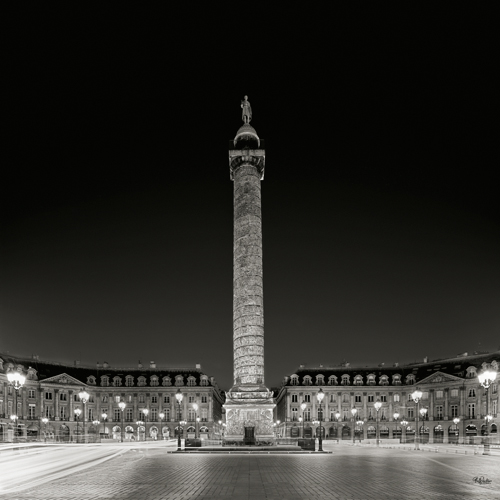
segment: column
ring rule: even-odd
[[[69,390],[68,392],[69,404],[69,421],[73,421],[75,420],[74,415],[74,407],[73,394],[73,390]]]
[[[59,415],[59,392],[60,390],[56,388],[55,390],[54,388],[54,416],[56,421],[60,420]]]
[[[445,400],[444,401],[444,420],[449,420],[449,388],[445,388],[444,391]]]

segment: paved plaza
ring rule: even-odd
[[[184,499],[307,499],[466,499],[500,499],[500,456],[495,456],[395,449],[341,445],[332,447],[332,454],[185,454],[167,453],[165,449],[124,449],[122,455],[87,469],[22,492],[0,495],[0,499],[58,500],[131,499],[137,500]],[[483,477],[483,483],[473,479]]]

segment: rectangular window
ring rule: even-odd
[[[163,410],[163,412],[165,416],[164,418],[166,422],[169,422],[170,420],[170,410],[171,409],[167,408]],[[203,410],[202,411],[203,413]]]
[[[139,403],[145,403],[145,395],[143,394],[139,394],[138,399]]]
[[[89,399],[88,402],[90,403],[94,403],[95,401],[94,395],[89,395]]]
[[[50,392],[45,392],[45,400],[52,400],[52,393]]]
[[[471,419],[475,418],[475,403],[469,403],[468,406],[468,415],[469,419]]]
[[[412,407],[410,408],[408,408],[408,418],[413,418],[414,416],[414,408]]]
[[[195,421],[195,412],[192,408],[188,409],[188,421]]]
[[[493,401],[492,402],[492,413],[495,418],[496,418],[497,414],[497,410],[498,402],[499,401],[495,400]]]
[[[164,396],[163,398],[163,402],[166,404],[169,404],[170,402],[170,396],[166,395],[168,396]]]
[[[67,401],[67,394],[65,393],[60,393],[59,396],[59,400],[62,401]]]
[[[394,402],[399,402],[400,400],[400,395],[398,394],[394,394],[393,398]]]
[[[53,416],[53,408],[50,406],[45,406],[44,409],[44,413],[46,418],[52,418]]]
[[[458,417],[458,405],[451,405],[451,418]]]
[[[436,412],[435,417],[438,419],[443,419],[443,406],[441,405],[437,405],[435,409],[436,409]]]
[[[306,408],[303,413],[303,417],[304,421],[311,421],[311,412],[310,408]]]
[[[133,397],[130,393],[128,396],[127,394],[126,400],[128,403],[132,403],[133,401]]]
[[[408,396],[407,400],[409,401],[413,401],[412,394],[410,394],[412,393],[408,394]]]
[[[307,393],[304,397],[304,401],[307,403],[310,403],[310,395],[308,394]]]
[[[31,405],[28,408],[28,418],[32,420],[35,419],[35,413],[36,407]]]
[[[201,421],[206,422],[208,421],[208,409],[206,408],[202,408],[201,411]]]
[[[126,408],[126,417],[125,417],[127,422],[132,422],[133,420],[133,408]]]
[[[498,390],[498,384],[494,383],[496,384],[492,384],[492,394],[496,394]]]
[[[28,393],[28,397],[31,399],[35,399],[35,390],[31,389],[29,389]]]
[[[74,394],[73,398],[74,402],[79,402],[80,400],[80,399],[78,394]]]
[[[94,409],[92,408],[88,408],[88,413],[87,418],[89,422],[92,422],[94,419]]]
[[[439,399],[443,399],[443,391],[441,390],[437,390],[436,393],[436,398]]]
[[[381,395],[380,397],[380,401],[383,402],[387,402],[387,396],[385,395]]]
[[[151,421],[155,422],[158,421],[158,409],[156,408],[151,408]]]
[[[107,395],[103,395],[101,399],[101,400],[103,403],[107,403],[108,401],[108,397]]]
[[[65,406],[60,406],[59,411],[59,416],[61,420],[65,421],[67,416],[67,407]]]
[[[361,395],[355,395],[355,402],[357,403],[361,403]]]
[[[343,394],[342,401],[344,403],[349,403],[349,395],[347,394]]]
[[[373,403],[374,401],[374,396],[372,395],[368,395],[368,401],[369,403]]]
[[[115,395],[114,397],[115,403],[119,403],[121,401],[121,397],[119,395]]]
[[[207,397],[206,395],[202,395],[201,398],[201,403],[207,403]]]
[[[451,392],[451,397],[454,398],[458,398],[459,393],[458,389],[452,389]]]
[[[426,400],[429,399],[429,392],[425,391],[423,392],[422,393],[422,400]]]
[[[188,403],[194,403],[195,401],[195,396],[190,395],[189,397],[188,395]]]
[[[296,394],[292,394],[292,400],[291,398],[292,403],[297,403],[298,401],[298,395]]]
[[[331,403],[335,403],[336,402],[336,398],[334,394],[331,394],[330,397],[330,401]]]
[[[336,418],[335,413],[337,412],[331,411],[330,414],[330,421],[336,421]]]
[[[292,417],[292,421],[298,421],[298,408],[296,407],[292,407],[291,410]]]
[[[118,422],[122,421],[121,420],[121,411],[122,410],[114,408],[114,414],[113,421]]]
[[[151,396],[151,404],[152,402],[154,404],[158,402],[158,397],[156,396]]]
[[[476,395],[475,390],[474,388],[470,388],[468,392],[468,397],[475,397]]]

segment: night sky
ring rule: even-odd
[[[229,176],[228,143],[242,124],[240,102],[246,93],[253,109],[252,124],[266,144],[266,173],[262,184],[266,384],[274,388],[300,364],[378,364],[439,358],[500,348],[500,217],[498,187],[498,59],[490,13],[482,6],[395,10],[387,4],[362,4],[349,10],[304,10],[305,3],[287,3],[271,9],[267,4],[180,10],[155,10],[138,3],[133,9],[122,4],[92,12],[85,5],[65,11],[21,10],[8,17],[3,122],[0,307],[0,352],[64,362],[94,365],[98,361],[119,367],[154,360],[158,365],[193,366],[196,362],[226,390],[232,383],[232,183]]]

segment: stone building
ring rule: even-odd
[[[426,358],[421,362],[404,365],[355,367],[347,363],[336,366],[299,367],[295,373],[285,377],[276,399],[280,435],[290,437],[319,435],[319,417],[324,438],[345,439],[358,439],[375,439],[378,427],[380,440],[396,438],[408,442],[414,441],[418,416],[419,436],[423,442],[465,442],[472,443],[480,440],[486,429],[486,391],[478,382],[478,374],[486,366],[491,365],[497,372],[500,361],[500,350],[493,353],[462,354],[452,358],[430,361]],[[488,429],[492,442],[499,442],[497,432],[499,399],[498,379],[488,388],[488,411],[493,417]],[[418,388],[423,394],[417,406],[410,395]],[[316,396],[321,387],[325,394],[320,412]],[[424,420],[417,412],[421,407],[427,410]],[[373,404],[378,401],[382,404],[378,413]]]
[[[192,368],[172,369],[157,367],[153,361],[147,366],[138,365],[134,368],[111,367],[106,362],[92,366],[70,365],[41,361],[37,357],[23,358],[0,354],[0,441],[12,440],[14,432],[11,415],[18,415],[17,439],[46,439],[60,441],[75,441],[83,434],[84,414],[86,439],[92,441],[99,438],[133,440],[167,438],[177,436],[180,419],[187,422],[180,426],[181,435],[198,431],[201,438],[220,438],[223,396],[215,380],[204,373],[199,365]],[[27,377],[24,384],[17,392],[8,382],[7,373],[12,370],[19,371]],[[83,389],[89,393],[89,401],[84,405],[77,394]],[[179,388],[184,397],[179,408],[175,395]],[[77,408],[83,412],[78,419],[74,413]],[[122,412],[119,406],[120,401],[126,405]],[[198,411],[192,407],[196,402]],[[108,414],[103,420],[102,413]],[[47,424],[41,420],[46,417]]]

